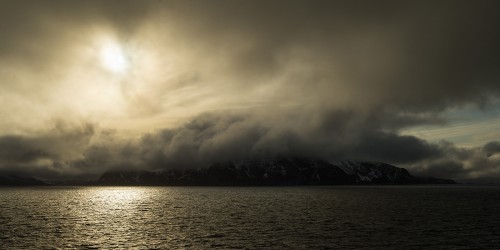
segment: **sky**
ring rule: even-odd
[[[415,175],[439,177],[470,181],[500,182],[500,28],[500,2],[492,0],[470,1],[455,0],[429,1],[280,1],[206,0],[170,1],[0,1],[0,171],[32,176],[46,180],[96,177],[110,169],[142,169],[153,170],[202,167],[214,162],[284,155],[313,156],[330,160],[359,159],[385,162],[406,168]]]

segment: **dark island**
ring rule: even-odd
[[[108,171],[101,176],[95,184],[100,185],[156,185],[179,186],[284,186],[307,185],[400,185],[423,184],[457,184],[453,180],[434,178],[414,177],[406,169],[379,162],[357,161],[344,161],[333,163],[317,158],[285,157],[277,157],[265,159],[226,162],[213,164],[206,168],[181,170],[166,170],[154,172],[146,171]]]
[[[44,186],[48,185],[47,183],[31,177],[23,177],[12,174],[2,174],[4,175],[0,175],[0,186]]]
[[[367,161],[356,161],[352,160],[333,163],[318,158],[298,157],[275,157],[265,159],[233,161],[212,164],[205,168],[189,169],[174,169],[157,171],[131,170],[114,170],[106,172],[95,181],[66,181],[49,184],[31,177],[21,177],[9,174],[0,175],[0,186],[44,186],[48,185],[103,186],[297,186],[320,185],[405,185],[428,184],[456,184],[454,180],[426,177],[417,177],[410,174],[406,169],[397,167],[386,163]]]

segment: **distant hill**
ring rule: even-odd
[[[140,171],[110,171],[103,174],[95,184],[100,185],[162,185],[223,186],[244,186],[307,185],[384,185],[397,184],[401,185],[408,184],[456,184],[453,180],[433,178],[424,178],[412,176],[406,169],[393,166],[385,163],[361,161],[344,161],[336,163],[332,163],[321,159],[300,157],[278,157],[264,159],[226,162],[213,164],[206,168],[182,170],[168,170],[156,172]]]
[[[334,165],[341,168],[347,174],[354,177],[356,184],[456,184],[454,180],[429,177],[416,177],[412,175],[404,168],[400,168],[386,163],[361,161],[343,161]]]
[[[6,174],[8,175],[0,175],[0,186],[43,186],[48,185],[44,182],[31,177],[21,177],[14,175]]]

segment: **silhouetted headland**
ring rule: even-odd
[[[456,184],[454,180],[445,179],[417,177],[410,174],[406,169],[380,162],[358,161],[342,161],[335,164],[321,159],[313,158],[289,157],[277,157],[265,159],[226,162],[213,164],[206,168],[180,170],[176,169],[153,172],[147,171],[108,171],[101,176],[95,184],[100,185],[162,185],[185,186],[281,186],[306,185],[399,185],[422,184]]]

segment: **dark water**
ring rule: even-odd
[[[496,249],[500,248],[500,187],[420,187],[293,187],[259,188],[239,187],[235,188],[177,187],[103,187],[4,188],[0,188],[0,249],[53,248],[195,248],[233,248],[321,249],[325,248],[348,249]]]

